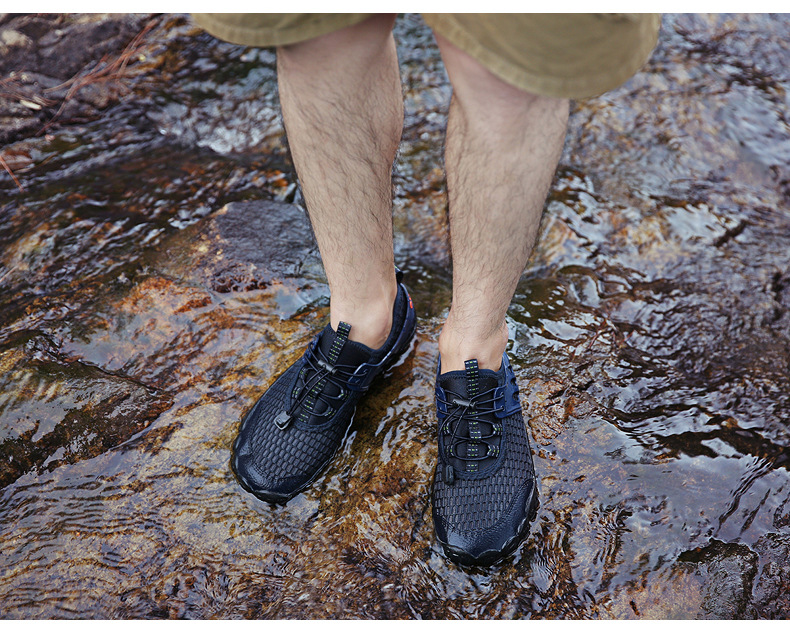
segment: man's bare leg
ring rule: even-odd
[[[439,340],[442,373],[464,369],[464,360],[477,358],[480,368],[498,370],[508,337],[505,315],[535,240],[545,199],[563,146],[569,107],[568,100],[538,96],[516,88],[496,77],[470,56],[437,34],[437,39],[453,88],[448,125],[445,156],[449,199],[453,273],[453,293],[451,309]]]
[[[397,57],[392,31],[394,15],[378,15],[359,24],[304,42],[277,48],[277,63],[281,105],[289,143],[325,268],[331,294],[331,323],[334,329],[341,320],[352,326],[350,337],[374,349],[383,345],[390,331],[396,289],[392,239],[391,169],[400,140],[403,123],[403,102]]]
[[[526,93],[497,78],[470,56],[439,35],[437,39],[453,88],[445,151],[453,267],[453,294],[451,308],[440,336],[441,373],[436,382],[437,446],[438,459],[432,490],[432,515],[436,536],[448,558],[465,565],[490,565],[514,550],[525,535],[538,506],[538,487],[515,377],[503,355],[507,341],[506,312],[533,245],[547,191],[563,145],[569,102]]]
[[[329,281],[332,330],[323,329],[300,358],[269,386],[243,420],[233,447],[232,467],[243,487],[265,501],[283,504],[305,489],[318,476],[342,444],[362,394],[388,363],[382,354],[347,343],[351,338],[373,349],[387,347],[386,356],[396,358],[408,350],[416,321],[405,287],[396,285],[393,255],[391,204],[391,169],[402,131],[403,107],[397,60],[392,34],[393,16],[376,16],[361,23],[312,40],[278,49],[278,71],[282,109],[291,149]],[[388,341],[395,313],[396,330]],[[340,321],[352,325],[350,331]]]

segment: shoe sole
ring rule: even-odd
[[[490,549],[477,556],[471,554],[458,547],[439,541],[447,558],[463,566],[493,566],[508,557],[518,546],[528,534],[531,523],[535,520],[539,503],[537,484],[534,485],[526,515],[514,536],[505,541],[500,549]]]
[[[237,461],[238,456],[237,452],[238,438],[234,440],[231,459],[231,468],[236,478],[243,489],[259,499],[272,504],[283,505],[306,489],[329,465],[337,455],[337,451],[342,448],[351,430],[356,411],[355,407],[347,428],[336,451],[326,461],[299,489],[291,493],[285,494],[273,492],[256,490],[249,485],[238,470]],[[385,373],[394,366],[411,351],[416,331],[416,324],[411,333],[404,349],[401,353],[395,353],[383,365],[379,376]],[[242,430],[247,419],[252,413],[251,409],[241,424],[240,431]]]

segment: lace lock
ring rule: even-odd
[[[282,430],[286,430],[290,424],[292,420],[292,416],[285,411],[281,411],[274,419],[275,425]]]
[[[458,398],[452,399],[452,403],[458,406],[470,408],[474,408],[475,407],[475,403],[471,401],[464,399]]]
[[[317,363],[331,374],[333,374],[336,372],[336,368],[332,365],[319,358],[316,358]]]

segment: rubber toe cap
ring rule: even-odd
[[[471,532],[452,526],[434,512],[434,524],[437,537],[447,556],[452,560],[463,565],[473,566],[485,566],[493,564],[505,557],[517,547],[519,543],[527,534],[530,527],[529,522],[534,516],[537,506],[537,490],[534,483],[526,483],[517,493],[511,506],[496,524],[486,529]]]
[[[255,462],[254,456],[250,454],[236,454],[233,458],[232,465],[234,472],[243,488],[257,497],[268,502],[283,504],[298,493],[308,478],[307,476],[289,477],[282,478],[269,476],[261,472]]]

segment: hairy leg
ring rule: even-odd
[[[508,337],[505,315],[536,238],[544,202],[563,146],[569,107],[568,100],[543,97],[523,91],[499,79],[470,56],[437,34],[437,39],[453,88],[445,149],[453,271],[453,294],[451,308],[439,340],[442,372],[464,369],[464,360],[476,358],[480,367],[498,370]]]
[[[359,24],[304,42],[277,48],[277,63],[281,105],[290,147],[326,272],[331,294],[331,323],[334,329],[341,320],[352,325],[350,338],[377,349],[384,343],[390,330],[396,289],[392,239],[391,169],[401,137],[403,121],[403,103],[395,45],[392,35],[394,15],[377,15]]]

